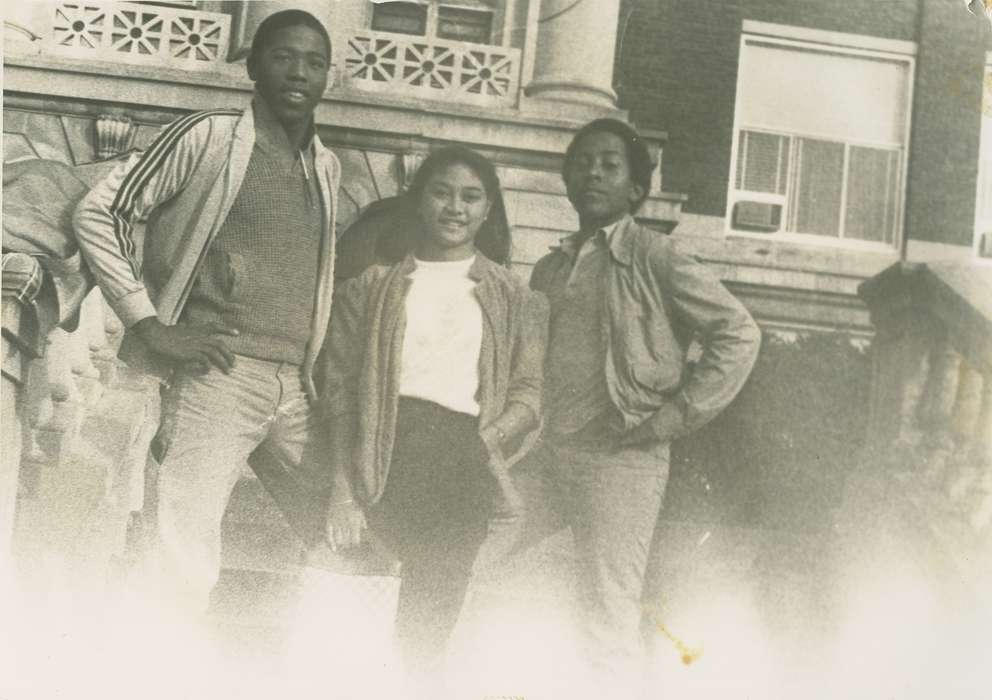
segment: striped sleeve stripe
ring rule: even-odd
[[[235,110],[211,110],[193,113],[177,120],[165,128],[152,145],[141,157],[137,165],[125,176],[111,206],[110,211],[114,224],[114,233],[120,252],[129,263],[136,278],[140,277],[140,271],[136,257],[131,220],[135,203],[142,190],[162,165],[181,137],[202,120],[214,116],[236,116],[242,113]]]

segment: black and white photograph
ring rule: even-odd
[[[978,700],[992,696],[992,0],[19,0],[3,4],[2,364],[0,466],[0,700],[842,700]]]

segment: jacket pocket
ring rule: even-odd
[[[247,262],[242,254],[222,250],[212,250],[208,254],[201,276],[200,284],[206,289],[212,290],[211,295],[234,302],[242,299],[248,276]]]
[[[631,372],[637,384],[650,391],[662,394],[672,391],[680,385],[682,369],[680,364],[676,364],[673,358],[669,357],[662,360],[651,362],[636,362],[631,365]]]
[[[242,298],[248,275],[247,262],[242,254],[232,252],[225,253],[227,272],[227,283],[225,289],[225,293],[228,299],[235,301]]]
[[[634,313],[627,317],[621,340],[621,351],[627,374],[637,386],[654,393],[664,393],[677,387],[681,379],[683,361],[679,350],[667,324],[667,319],[654,314]]]

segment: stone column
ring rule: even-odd
[[[533,79],[524,91],[529,97],[562,101],[615,109],[617,96],[612,86],[620,0],[543,0],[537,26],[537,40]]]

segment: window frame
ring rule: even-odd
[[[506,11],[505,3],[500,7],[483,7],[457,2],[444,2],[440,0],[429,0],[425,2],[417,2],[417,0],[405,0],[410,3],[425,5],[426,11],[425,30],[423,34],[401,33],[403,36],[420,37],[445,41],[458,41],[464,43],[482,46],[503,46],[501,21],[504,19]],[[481,13],[488,12],[490,16],[490,36],[488,42],[482,43],[442,37],[438,34],[440,22],[440,10],[442,6],[459,10],[467,10]],[[374,13],[378,7],[384,7],[389,4],[370,3],[367,26],[374,31],[385,31],[373,29]]]
[[[992,109],[992,97],[989,96],[992,89],[992,50],[986,53],[986,59],[983,71],[982,110],[980,125],[980,146],[978,150],[978,164],[976,182],[975,217],[972,250],[972,256],[974,260],[984,265],[992,265],[992,240],[986,246],[991,252],[986,255],[982,255],[982,238],[986,233],[992,238],[992,202],[989,206],[990,211],[989,217],[985,219],[981,218],[983,186],[988,179],[989,190],[992,190],[992,168],[982,167],[987,163],[992,164],[992,158],[988,161],[983,159],[983,147],[992,149],[992,144],[985,144],[986,138],[992,138],[992,123],[986,124],[987,119],[992,121],[992,113],[985,115],[985,109]]]
[[[916,44],[912,42],[799,27],[744,20],[739,47],[732,139],[724,230],[726,236],[857,250],[891,252],[900,250],[904,237],[906,197],[915,69]],[[744,123],[741,118],[742,81],[749,42],[815,52],[901,63],[905,65],[907,79],[905,103],[902,107],[905,120],[901,143],[867,141],[853,137],[839,142],[836,136],[792,131],[787,132],[759,124]],[[760,232],[737,229],[733,226],[734,207],[737,201],[756,201],[757,197],[741,197],[736,185],[742,130],[777,134],[788,137],[793,147],[797,138],[818,139],[842,144],[844,149],[838,236],[832,236],[784,230],[792,216],[789,204],[796,194],[788,189],[784,195],[768,193],[750,193],[784,200],[781,215],[782,231]],[[843,237],[847,208],[847,183],[849,176],[849,153],[854,146],[900,149],[899,188],[893,242],[873,241]]]

